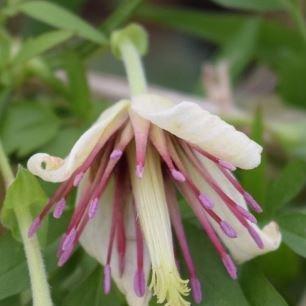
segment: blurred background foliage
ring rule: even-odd
[[[204,289],[205,297],[201,305],[218,306],[261,306],[306,305],[306,205],[306,51],[305,2],[297,0],[227,0],[193,1],[176,0],[160,1],[124,0],[120,1],[66,0],[40,1],[0,0],[0,136],[13,165],[24,164],[32,152],[43,151],[64,156],[80,134],[113,99],[92,93],[86,74],[91,71],[107,74],[124,75],[121,63],[115,60],[109,51],[109,35],[111,31],[131,21],[143,22],[150,34],[150,50],[145,59],[148,78],[151,83],[197,96],[199,101],[215,103],[225,118],[247,132],[266,148],[262,165],[254,170],[238,174],[246,188],[262,203],[265,211],[258,219],[262,225],[273,218],[280,224],[284,242],[278,251],[258,258],[240,268],[240,279],[236,282],[229,279],[209,243],[183,202],[182,209],[191,247]],[[48,234],[43,248],[54,301],[57,306],[99,305],[125,305],[124,299],[115,288],[109,296],[104,295],[101,288],[102,268],[79,248],[64,268],[57,268],[55,255],[58,237],[64,230],[69,213],[59,221],[50,220]],[[0,243],[0,305],[31,305],[31,300],[26,263],[21,244],[13,239],[9,231],[1,228]],[[208,71],[216,72],[219,63],[226,63],[231,102],[224,106],[210,92]],[[49,195],[55,186],[43,183],[44,191]],[[66,73],[66,83],[57,77],[59,69]],[[0,189],[0,197],[4,198],[4,185]],[[237,108],[244,116],[235,116]]]

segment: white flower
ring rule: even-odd
[[[247,206],[260,213],[261,208],[241,186],[232,173],[236,168],[252,169],[260,163],[262,147],[230,125],[195,104],[187,102],[175,104],[165,98],[146,94],[119,102],[104,112],[88,131],[84,133],[64,160],[41,153],[32,156],[28,163],[29,170],[45,180],[62,183],[39,216],[34,221],[29,231],[30,236],[38,229],[44,216],[53,208],[54,217],[59,218],[65,209],[65,201],[72,188],[78,186],[78,199],[74,214],[60,245],[59,264],[65,264],[79,240],[87,252],[93,256],[104,265],[104,291],[109,293],[112,276],[121,291],[125,294],[130,305],[148,305],[150,293],[146,285],[151,266],[152,270],[151,288],[159,303],[165,303],[170,306],[180,306],[191,305],[184,297],[189,294],[188,280],[182,280],[177,269],[173,248],[172,229],[176,236],[189,272],[189,278],[194,300],[199,303],[202,297],[201,288],[188,246],[176,198],[175,187],[184,196],[216,249],[225,267],[232,278],[236,278],[236,268],[228,250],[239,263],[258,255],[277,249],[282,238],[276,224],[272,222],[261,230],[256,224],[256,219],[248,210]]]

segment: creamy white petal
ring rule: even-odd
[[[148,288],[144,297],[140,298],[134,293],[134,275],[137,267],[136,262],[136,243],[134,219],[132,205],[129,205],[129,208],[125,216],[125,224],[127,237],[126,246],[126,263],[125,270],[122,276],[120,276],[119,267],[119,258],[115,247],[114,247],[111,260],[112,277],[120,291],[125,295],[127,301],[130,306],[148,306],[151,295]],[[80,242],[85,251],[103,265],[106,263],[108,244],[112,217],[112,199],[114,190],[112,182],[110,183],[101,199],[99,207],[96,215],[85,228],[80,240]],[[144,259],[144,271],[146,280],[148,280],[150,269],[150,260],[146,249],[145,248]],[[82,182],[80,191],[85,186]],[[81,191],[79,193],[80,196]]]
[[[255,243],[244,226],[241,225],[217,194],[202,178],[194,169],[186,159],[183,159],[188,168],[194,181],[200,190],[206,194],[213,202],[214,206],[213,210],[223,219],[227,221],[234,228],[238,235],[238,237],[233,239],[226,236],[217,224],[213,221],[211,222],[214,228],[223,242],[237,262],[241,263],[251,259],[259,255],[261,255],[277,249],[281,242],[281,235],[277,223],[273,221],[271,222],[261,229],[256,225],[252,225],[264,243],[264,249],[260,249]],[[202,161],[211,174],[225,193],[229,196],[239,205],[246,209],[248,209],[244,199],[240,193],[229,183],[220,170],[213,162],[199,156]]]
[[[204,150],[221,159],[231,163],[237,167],[245,169],[250,169],[259,165],[261,158],[262,147],[241,132],[236,130],[233,126],[224,121],[217,116],[210,113],[195,103],[187,102],[176,104],[165,98],[154,95],[142,95],[132,98],[132,109],[141,116],[163,129],[193,144],[197,145]]]
[[[178,272],[175,260],[172,237],[170,218],[166,201],[161,168],[161,163],[158,155],[149,144],[147,150],[144,173],[142,178],[140,179],[134,175],[131,175],[132,187],[141,226],[151,259],[152,265],[152,274],[151,287],[157,298],[158,303],[164,303],[169,306],[188,306],[191,304],[183,298],[188,294],[189,290],[187,286],[188,281],[182,280]],[[130,146],[128,152],[130,173],[133,173],[136,166],[135,153],[134,147]]]
[[[43,180],[53,182],[61,182],[67,180],[70,176],[84,161],[98,142],[105,138],[109,137],[113,130],[124,121],[127,116],[127,111],[130,105],[129,100],[122,100],[102,113],[95,123],[80,137],[73,147],[69,155],[64,159],[57,157],[51,156],[45,153],[38,153],[32,156],[29,160],[27,166],[30,172],[42,178]]]

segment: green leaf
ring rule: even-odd
[[[123,297],[116,288],[113,287],[111,293],[107,296],[103,294],[102,283],[102,269],[98,268],[87,278],[78,286],[69,292],[69,294],[64,298],[63,305],[68,306],[84,306],[82,305],[100,306],[104,305],[111,306],[116,306],[123,305],[124,301]]]
[[[279,92],[285,101],[296,106],[302,107],[306,108],[305,93],[304,94],[305,85],[304,81],[306,77],[306,68],[305,51],[298,53],[294,52],[288,53],[286,57],[278,64],[276,69],[278,74],[279,83],[278,84],[278,88]]]
[[[232,40],[231,40],[224,45],[218,57],[218,58],[226,60],[230,66],[230,72],[232,79],[235,79],[244,69],[250,62],[253,59],[256,46],[257,45],[258,35],[260,28],[260,20],[254,19],[253,20],[247,21],[242,25],[240,30],[232,36]]]
[[[267,195],[265,209],[266,207],[266,214],[271,217],[280,209],[286,204],[288,203],[297,196],[304,186],[306,182],[306,163],[302,161],[292,161],[287,165],[281,173],[278,179],[273,182],[269,189]]]
[[[30,288],[30,280],[29,280],[27,264],[22,245],[12,238],[10,234],[0,236],[0,258],[1,262],[0,275],[0,298],[1,302],[0,305],[2,306],[2,300],[20,293]],[[57,242],[48,246],[44,254],[45,259],[46,257],[46,267],[48,272],[50,273],[54,272],[58,268],[56,264],[56,255]],[[12,305],[20,305],[18,304],[9,304]]]
[[[71,31],[61,30],[56,30],[58,31],[53,31],[46,33],[34,38],[28,40],[24,43],[19,51],[13,60],[14,65],[19,65],[24,62],[25,62],[38,55],[58,45],[72,37],[73,33]]]
[[[256,48],[257,43],[258,33],[260,29],[260,20],[253,19],[255,20],[246,21],[241,27],[241,30],[234,34],[231,41],[230,41],[224,45],[218,57],[222,60],[226,60],[229,64],[230,70],[230,74],[232,79],[236,79],[254,57],[254,52]]]
[[[1,262],[0,273],[0,300],[8,297],[18,293],[25,289],[29,283],[29,279],[27,271],[27,268],[22,245],[15,240],[8,234],[7,234],[0,237],[0,250],[1,248],[0,257]]]
[[[17,175],[14,181],[10,186],[7,191],[3,205],[1,213],[1,221],[4,226],[10,229],[15,239],[19,239],[19,230],[17,222],[15,215],[15,210],[20,207],[25,208],[27,207],[33,214],[37,214],[40,210],[42,206],[46,203],[47,198],[45,194],[35,176],[34,176],[27,170],[20,166],[18,170]]]
[[[291,249],[301,256],[306,257],[306,233],[305,229],[306,219],[306,211],[293,211],[291,212],[287,212],[277,217],[278,224],[280,225],[284,243],[288,245]]]
[[[171,27],[197,36],[211,41],[218,44],[230,43],[232,39],[232,35],[239,32],[243,24],[256,18],[249,16],[247,17],[242,15],[226,14],[205,13],[193,10],[181,9],[166,7],[160,7],[151,5],[147,5],[140,8],[138,14],[143,18],[164,24]]]
[[[128,21],[139,6],[144,0],[124,0],[119,2],[114,11],[99,27],[99,29],[102,33],[109,34],[114,30],[118,28],[123,24]],[[77,53],[83,58],[94,52],[97,48],[97,46],[90,42],[81,42],[77,48]]]
[[[233,8],[251,10],[262,12],[276,10],[282,10],[286,8],[287,7],[282,0],[213,0],[213,2],[222,5],[226,7]]]
[[[45,105],[37,102],[31,102],[25,101],[12,106],[8,109],[1,131],[1,136],[6,152],[9,154],[16,152],[18,157],[23,157],[36,150],[51,140],[56,134],[59,129],[59,121],[51,109]]]
[[[289,306],[286,302],[264,275],[255,264],[249,263],[242,268],[242,272],[240,278],[240,283],[243,290],[251,306],[270,306],[274,305],[281,306]]]
[[[207,13],[186,9],[179,9],[171,7],[162,7],[150,5],[145,5],[139,10],[138,14],[146,20],[153,21],[210,41],[219,45],[231,44],[232,38],[238,35],[242,32],[243,26],[249,22],[258,20],[258,17],[249,15],[224,13]],[[260,25],[254,57],[263,59],[275,65],[281,63],[280,59],[290,50],[298,51],[304,48],[300,33],[279,23],[261,19]]]
[[[71,105],[72,109],[76,115],[84,119],[88,119],[89,116],[92,109],[92,106],[85,68],[83,63],[79,57],[76,53],[70,53],[66,58],[65,62],[66,72],[67,70],[68,81],[70,89],[70,93],[71,97],[70,96]]]
[[[35,19],[50,25],[61,29],[73,31],[75,34],[99,44],[106,44],[107,42],[106,37],[89,24],[80,18],[69,11],[53,3],[45,1],[27,1],[29,2],[24,2],[19,5],[18,9],[25,14]]]
[[[191,252],[195,263],[198,276],[201,281],[203,289],[204,298],[200,306],[250,306],[242,291],[242,290],[238,282],[231,279],[228,275],[219,257],[213,248],[211,243],[207,238],[205,234],[195,226],[186,222],[185,227]]]

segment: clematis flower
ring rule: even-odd
[[[59,246],[58,261],[60,267],[68,260],[79,241],[85,250],[104,265],[104,290],[107,294],[111,289],[111,276],[126,296],[130,305],[147,305],[150,298],[147,282],[151,271],[150,289],[160,303],[171,306],[183,306],[191,304],[185,299],[191,289],[195,303],[200,303],[202,298],[201,286],[188,244],[177,199],[178,193],[184,197],[216,250],[225,268],[234,280],[238,275],[234,260],[239,263],[278,248],[281,236],[276,223],[272,221],[261,230],[256,224],[256,219],[250,211],[261,212],[261,208],[251,195],[238,182],[233,173],[236,168],[251,169],[260,164],[262,147],[215,115],[211,114],[195,104],[187,102],[176,104],[166,98],[142,93],[129,100],[120,101],[105,111],[91,127],[81,136],[65,159],[42,153],[35,154],[28,162],[28,170],[47,181],[61,183],[40,214],[36,217],[29,231],[30,237],[36,232],[45,216],[52,211],[55,218],[60,218],[64,212],[68,195],[74,188],[78,189],[77,202],[71,220]],[[174,250],[174,241],[178,242],[189,273],[188,279],[183,279],[178,271]]]

